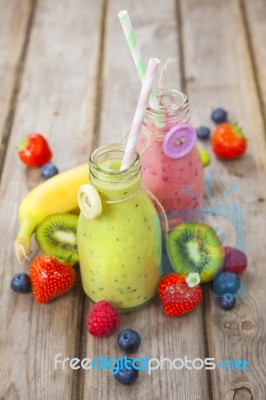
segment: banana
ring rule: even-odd
[[[15,240],[15,252],[18,259],[21,263],[30,254],[31,248],[31,237],[36,227],[43,219],[49,215],[57,213],[65,213],[75,209],[78,207],[77,193],[80,186],[89,182],[89,171],[88,164],[84,164],[54,176],[40,184],[26,195],[19,207],[19,215],[20,229]]]

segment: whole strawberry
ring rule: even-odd
[[[34,259],[30,266],[30,273],[29,273],[32,285],[33,294],[35,299],[38,303],[46,303],[55,298],[65,293],[72,288],[75,282],[76,276],[76,272],[73,267],[67,264],[59,262],[59,261],[52,257],[44,255],[41,255]]]
[[[244,154],[247,148],[247,141],[244,135],[242,130],[237,123],[234,124],[224,123],[218,126],[214,131],[212,137],[212,148],[215,154],[219,157],[225,159],[234,159],[239,157]]]
[[[91,335],[101,337],[106,336],[112,333],[112,331],[116,329],[120,322],[120,316],[118,312],[111,304],[106,301],[102,300],[102,301],[95,303],[91,308],[88,314],[86,326],[88,331]]]
[[[18,154],[20,159],[23,163],[29,167],[40,167],[49,162],[53,156],[47,141],[41,134],[35,133],[27,136],[23,138],[18,148]]]
[[[171,273],[163,277],[160,282],[158,290],[159,294],[164,310],[165,314],[170,317],[175,317],[180,316],[187,313],[191,311],[201,302],[202,298],[202,288],[199,286],[189,287],[187,283],[185,278],[180,275],[175,273]]]

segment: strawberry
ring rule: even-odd
[[[91,335],[101,337],[106,336],[112,333],[112,331],[116,329],[120,322],[120,316],[118,312],[111,304],[106,301],[102,300],[94,304],[91,308],[87,316],[87,320],[86,325],[88,331]]]
[[[160,281],[158,290],[161,301],[166,315],[170,317],[175,317],[180,316],[191,311],[201,302],[202,298],[202,288],[199,286],[189,287],[184,277],[180,275],[175,273],[171,273],[163,277]]]
[[[237,123],[234,124],[224,123],[218,126],[214,131],[212,137],[212,148],[215,154],[219,157],[225,159],[234,159],[244,154],[247,148],[247,141],[243,133],[241,128],[239,127]]]
[[[41,255],[34,259],[30,266],[30,273],[29,273],[32,285],[32,288],[35,299],[38,303],[46,303],[55,298],[63,294],[72,288],[75,282],[76,276],[76,271],[70,265],[60,262],[54,258],[46,255]]]
[[[21,161],[29,167],[40,167],[49,162],[53,156],[47,141],[41,134],[35,133],[27,136],[23,138],[18,148],[18,154]]]

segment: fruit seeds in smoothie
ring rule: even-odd
[[[98,162],[98,166],[102,172],[96,177],[98,171],[93,170],[91,163],[91,182],[98,191],[102,201],[102,215],[94,220],[89,220],[81,213],[78,226],[78,243],[82,281],[84,290],[91,300],[96,302],[104,299],[111,302],[114,306],[123,311],[127,311],[141,306],[151,300],[155,294],[160,277],[161,251],[161,233],[159,220],[155,210],[150,200],[140,187],[141,179],[139,159],[137,155],[137,160],[129,172],[118,172],[122,159],[105,159]],[[130,178],[126,177],[129,173]]]

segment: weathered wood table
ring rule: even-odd
[[[265,268],[266,166],[265,128],[266,108],[266,4],[264,0],[144,0],[140,2],[131,0],[0,0],[0,135],[1,209],[0,230],[1,234],[0,295],[1,300],[0,325],[0,396],[2,400],[105,399],[266,400],[266,315],[265,304],[266,272]],[[185,92],[190,99],[192,112],[191,124],[209,124],[210,109],[223,105],[229,112],[232,120],[239,120],[249,139],[249,150],[241,160],[225,163],[214,158],[208,172],[214,172],[213,198],[219,196],[235,182],[240,189],[224,202],[237,202],[244,211],[244,227],[249,259],[249,270],[242,276],[247,292],[232,312],[225,312],[220,309],[208,286],[204,290],[204,302],[196,311],[186,316],[171,320],[164,316],[158,301],[140,311],[122,317],[122,327],[132,327],[141,333],[143,342],[139,356],[182,358],[212,357],[219,361],[245,359],[250,362],[250,372],[218,368],[212,371],[200,370],[156,370],[149,376],[145,371],[131,389],[118,384],[108,371],[54,370],[53,359],[58,352],[65,357],[92,358],[102,355],[109,357],[123,356],[115,344],[115,334],[103,340],[95,339],[86,333],[84,321],[89,305],[79,282],[72,292],[46,305],[37,305],[31,295],[16,295],[10,291],[10,281],[13,275],[22,270],[27,271],[28,265],[19,266],[14,253],[13,242],[18,228],[17,211],[21,200],[27,192],[39,182],[39,171],[25,169],[18,160],[16,146],[23,135],[33,131],[42,132],[48,137],[54,153],[54,161],[61,171],[86,161],[92,149],[99,145],[121,141],[132,119],[140,86],[117,16],[118,10],[129,9],[145,58],[156,56],[164,63],[168,56],[178,57],[178,64],[169,66],[165,85]],[[35,245],[32,259],[38,251]]]

